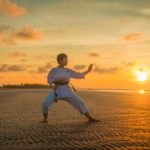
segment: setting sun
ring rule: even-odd
[[[144,89],[140,89],[139,92],[140,94],[144,94],[145,92],[145,90]]]
[[[146,81],[147,80],[148,72],[146,71],[141,71],[139,70],[135,72],[135,74],[137,78],[138,81]]]

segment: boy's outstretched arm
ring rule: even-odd
[[[70,68],[71,73],[70,77],[72,78],[81,79],[85,78],[85,75],[90,72],[91,72],[93,65],[94,64],[90,64],[87,71],[85,71],[81,73],[82,72],[77,72],[71,69]]]

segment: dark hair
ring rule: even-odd
[[[58,64],[60,60],[61,61],[66,57],[68,56],[64,53],[61,53],[57,55],[57,60]]]

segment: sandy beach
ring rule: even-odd
[[[89,109],[92,115],[100,119],[100,123],[88,123],[85,117],[79,114],[80,113],[70,105],[62,100],[59,100],[58,103],[54,103],[49,109],[49,115],[48,124],[41,124],[37,122],[42,119],[41,108],[41,104],[43,100],[47,95],[49,91],[48,89],[16,89],[12,90],[0,90],[0,150],[42,150],[46,149],[61,150],[84,150],[119,149],[123,150],[125,149],[150,150],[150,94],[148,93],[142,94],[134,92],[128,93],[122,92],[111,92],[89,91],[78,91],[77,93],[82,97]]]

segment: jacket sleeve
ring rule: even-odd
[[[75,70],[71,69],[70,70],[70,77],[72,78],[81,79],[85,78],[85,77],[84,73],[76,72]]]
[[[52,84],[54,80],[54,71],[55,70],[51,69],[48,74],[47,79],[48,84]]]

